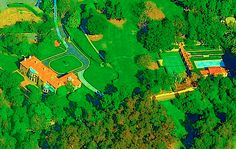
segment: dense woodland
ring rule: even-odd
[[[162,69],[154,71],[140,68],[135,77],[139,86],[132,86],[131,90],[121,90],[113,84],[106,84],[104,97],[90,92],[84,87],[72,92],[69,86],[60,87],[55,94],[46,95],[42,94],[41,89],[33,86],[28,86],[28,91],[19,88],[22,77],[15,73],[0,69],[0,148],[121,148],[156,148],[160,149],[170,147],[174,144],[181,142],[181,148],[201,148],[205,149],[212,148],[233,148],[233,140],[236,135],[236,78],[210,77],[197,79],[198,87],[195,91],[181,95],[170,101],[172,106],[176,107],[180,112],[184,113],[185,119],[177,124],[174,116],[168,115],[168,109],[163,106],[162,102],[157,102],[150,97],[154,93],[158,93],[162,90],[173,90],[177,81],[182,81],[180,76],[169,75]],[[171,20],[166,18],[160,21],[151,20],[140,15],[145,8],[143,0],[134,1],[132,13],[134,19],[132,21],[137,25],[137,39],[146,49],[152,53],[171,49],[176,41],[192,42],[196,40],[207,46],[218,48],[220,46],[226,51],[235,51],[235,28],[221,23],[227,16],[236,16],[236,2],[231,0],[204,0],[200,1],[192,0],[172,0],[173,4],[183,9],[181,16],[177,16]],[[0,52],[6,54],[14,54],[20,56],[35,55],[39,57],[44,57],[40,51],[45,50],[59,50],[47,44],[52,42],[58,37],[50,30],[54,26],[52,15],[52,2],[44,0],[41,7],[44,12],[43,23],[37,24],[19,23],[13,26],[0,29]],[[88,34],[99,34],[108,26],[103,21],[107,19],[124,19],[122,6],[118,0],[101,0],[80,5],[75,0],[61,0],[58,5],[60,14],[63,18],[62,23],[71,28],[77,28],[82,27]],[[20,34],[24,32],[36,33],[37,44],[29,44],[25,36]],[[180,135],[176,134],[177,129],[184,129],[187,133]],[[189,141],[190,130],[194,131],[194,137]],[[94,8],[100,10],[101,14],[95,13]]]
[[[147,18],[140,18],[142,25],[138,34],[138,40],[150,51],[156,51],[169,49],[173,48],[173,43],[179,40],[183,40],[187,43],[194,41],[199,41],[202,45],[206,45],[210,47],[217,48],[220,46],[226,50],[230,50],[234,48],[236,43],[235,35],[236,27],[228,26],[223,23],[225,19],[229,16],[235,16],[235,2],[228,0],[221,2],[217,0],[205,0],[200,2],[194,1],[175,0],[174,3],[178,6],[182,7],[184,10],[181,16],[177,15],[176,17],[171,20],[167,19],[160,21],[154,21]],[[137,4],[138,8],[134,10],[135,14],[139,15],[145,8],[144,4],[145,3],[141,2]],[[175,39],[175,37],[185,37],[182,39]]]
[[[99,147],[106,148],[142,148],[166,148],[177,140],[185,140],[186,135],[179,139],[174,132],[176,128],[172,118],[166,114],[166,109],[160,103],[150,98],[150,90],[146,88],[135,88],[131,94],[125,98],[121,98],[123,93],[114,89],[106,91],[104,98],[94,94],[87,94],[82,88],[70,94],[65,86],[60,88],[56,94],[43,98],[40,89],[30,86],[28,87],[31,93],[26,97],[19,88],[19,84],[22,80],[15,75],[5,71],[1,71],[0,76],[1,98],[1,148],[14,148],[18,147],[23,148],[36,148],[38,145],[44,148],[51,146],[67,148],[73,146],[76,148],[95,148]],[[193,148],[199,148],[203,146],[206,148],[232,148],[232,140],[236,133],[235,126],[236,112],[235,108],[236,80],[221,77],[213,78],[199,79],[199,88],[194,92],[179,96],[176,100],[172,100],[172,104],[182,111],[186,114],[186,121],[182,122],[182,128],[188,123],[197,131],[197,136],[192,145]],[[195,120],[188,119],[188,115],[195,115]]]

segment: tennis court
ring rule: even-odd
[[[177,52],[164,52],[166,53],[162,53],[161,56],[163,59],[163,64],[166,68],[168,73],[171,74],[177,74],[182,73],[186,71],[186,68],[183,62],[179,53]]]

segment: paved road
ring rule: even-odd
[[[79,68],[74,71],[76,73],[77,73],[79,78],[82,83],[83,84],[89,89],[94,92],[99,93],[101,92],[95,88],[95,87],[88,83],[88,82],[83,76],[84,71],[88,68],[90,64],[90,60],[82,53],[81,49],[78,48],[73,42],[74,41],[66,41],[66,38],[70,35],[67,35],[65,30],[64,29],[62,25],[58,25],[62,23],[60,23],[60,18],[58,21],[57,6],[57,0],[53,0],[54,4],[54,21],[56,29],[57,34],[60,39],[65,47],[66,47],[66,51],[63,53],[56,55],[44,60],[43,62],[45,65],[49,65],[50,61],[54,60],[63,55],[63,56],[68,55],[73,55],[77,57],[82,63],[82,67]]]

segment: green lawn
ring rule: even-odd
[[[176,18],[178,16],[182,16],[183,8],[179,7],[172,2],[170,1],[172,0],[150,0],[156,3],[159,9],[160,8],[162,10],[166,17],[167,18],[170,20],[172,20]]]
[[[7,8],[7,3],[3,0],[4,1],[1,0],[0,3],[0,11],[1,11]]]
[[[88,57],[92,60],[100,63],[102,62],[100,58],[99,57],[99,56],[95,51],[90,44],[82,31],[76,28],[76,29],[71,28],[67,28],[67,30],[69,33],[71,37],[71,41],[72,39],[76,44],[76,45],[80,47],[81,50],[82,48],[83,53],[85,53],[87,57]]]
[[[113,80],[116,87],[121,88],[128,88],[128,86],[134,86],[138,85],[137,80],[135,76],[138,70],[138,66],[134,63],[134,57],[141,54],[150,54],[147,50],[143,48],[142,44],[139,43],[136,38],[137,32],[138,30],[133,17],[132,13],[135,0],[128,1],[126,0],[120,0],[122,7],[124,16],[126,21],[122,28],[117,27],[109,22],[103,22],[108,24],[107,29],[103,31],[103,37],[101,40],[93,42],[95,46],[98,50],[102,50],[106,51],[106,59],[109,64],[111,64],[112,68],[104,67],[100,66],[101,61],[98,54],[94,50],[89,43],[81,31],[77,29],[71,29],[67,28],[72,40],[74,40],[81,48],[85,54],[89,57],[91,61],[91,65],[85,72],[85,78],[93,85],[99,89],[103,89],[105,85]],[[168,1],[163,0],[157,4],[162,7],[166,17],[170,19],[175,17],[176,13],[180,13],[183,11]],[[172,12],[168,11],[169,7],[175,7]],[[182,72],[183,67],[180,67]],[[116,77],[118,73],[118,78]]]
[[[34,6],[36,4],[37,0],[3,0],[4,1],[8,4],[15,3],[21,3],[28,4],[32,6]],[[1,1],[2,1],[2,0],[1,0]]]
[[[161,56],[163,59],[163,64],[166,68],[168,73],[171,74],[176,74],[181,73],[187,70],[186,69],[186,68],[183,62],[179,53],[177,52],[165,52],[161,54]]]
[[[123,8],[128,10],[125,11],[126,22],[123,27],[124,28],[119,28],[107,21],[108,27],[103,33],[103,37],[100,41],[93,42],[95,46],[98,50],[102,50],[106,51],[106,58],[107,62],[111,64],[112,68],[104,68],[100,66],[101,62],[102,62],[98,55],[91,46],[85,37],[82,32],[77,29],[68,29],[69,32],[72,38],[81,48],[86,55],[90,58],[91,64],[89,68],[85,72],[85,78],[93,85],[98,89],[102,90],[107,83],[111,83],[112,80],[117,77],[117,73],[119,78],[114,81],[115,86],[120,88],[126,86],[130,85],[135,86],[137,85],[137,80],[135,76],[137,72],[138,68],[134,61],[134,56],[141,54],[148,54],[148,51],[142,47],[142,46],[138,41],[137,43],[136,34],[138,29],[131,19],[130,13],[131,7],[130,2],[125,1],[121,1]]]
[[[82,66],[82,64],[79,59],[78,60],[75,56],[71,55],[68,55],[70,56],[64,56],[50,62],[49,65],[49,66],[57,72],[60,73],[66,73],[74,70],[75,69],[76,69]]]
[[[111,81],[116,79],[118,76],[118,75],[114,70],[114,69],[107,67],[101,67],[100,64],[97,63],[93,61],[91,61],[90,67],[85,71],[84,76],[87,81],[92,85],[94,86],[98,89],[102,91],[103,91],[104,87],[105,89],[106,84],[111,83]]]
[[[40,60],[42,60],[52,56],[56,55],[65,51],[65,49],[63,48],[65,48],[63,44],[62,43],[60,47],[55,47],[54,42],[56,40],[60,41],[56,33],[55,29],[53,29],[53,30],[49,32],[39,44],[36,55]]]
[[[166,107],[167,113],[167,115],[171,117],[172,118],[175,125],[175,130],[174,132],[177,137],[177,138],[181,138],[186,135],[187,135],[187,132],[183,125],[182,126],[181,122],[185,121],[185,114],[176,107],[168,100],[167,101],[163,101],[159,103],[162,105],[165,109]],[[177,149],[184,148],[184,144],[180,141],[182,140],[177,140],[175,147],[175,149]],[[178,99],[173,99],[176,100]]]
[[[137,31],[136,27],[131,21],[127,20],[123,27],[124,28],[119,28],[111,24],[110,23],[106,31],[104,32],[103,37],[104,38],[100,40],[93,43],[99,49],[106,51],[107,56],[107,60],[112,66],[115,71],[119,73],[119,79],[114,82],[115,86],[119,87],[120,88],[124,87],[124,88],[130,85],[132,86],[136,86],[137,84],[137,80],[135,76],[138,70],[138,66],[135,64],[134,57],[137,55],[143,54],[147,54],[148,52],[147,50],[143,48],[141,44],[137,42],[136,37],[136,31]]]
[[[184,127],[184,126],[181,125],[181,122],[185,120],[185,114],[172,104],[171,103],[168,99],[167,101],[164,101],[160,102],[161,105],[167,109],[167,115],[168,115],[173,119],[175,126],[175,133],[178,138],[180,138],[185,135],[187,134],[187,132]],[[176,100],[178,99],[173,99]]]
[[[0,67],[2,67],[2,69],[9,71],[13,71],[18,69],[17,64],[18,61],[18,57],[16,56],[12,56],[0,54]]]
[[[217,54],[221,55],[219,54],[223,55],[223,52],[221,51],[213,51],[199,52],[195,51],[193,52],[189,52],[192,56],[197,55],[206,55],[211,54],[209,55],[213,54]]]

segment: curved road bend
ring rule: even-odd
[[[86,79],[84,78],[83,74],[85,70],[89,67],[90,63],[89,59],[84,55],[80,49],[73,44],[73,42],[67,42],[65,39],[67,36],[63,28],[63,27],[58,25],[58,21],[57,16],[58,18],[57,11],[57,0],[53,0],[54,4],[54,21],[57,33],[58,36],[63,43],[66,48],[66,52],[62,54],[66,55],[70,55],[71,54],[77,57],[82,63],[82,67],[79,68],[74,72],[78,73],[78,76],[81,82],[89,89],[94,92],[99,93],[101,92],[95,88],[95,87],[88,83]],[[51,59],[51,60],[55,58],[53,57],[49,58]],[[46,60],[45,63],[48,63],[48,60]]]

